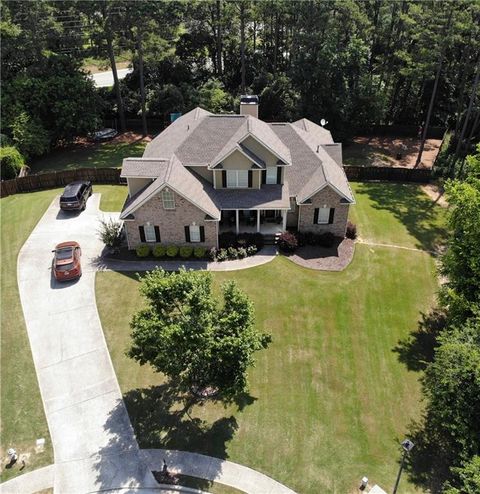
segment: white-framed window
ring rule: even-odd
[[[227,188],[248,188],[248,170],[227,170]]]
[[[200,230],[200,226],[196,225],[192,225],[189,227],[190,233],[190,242],[199,242],[201,241]]]
[[[155,227],[152,225],[144,225],[145,241],[148,242],[156,242]]]
[[[266,170],[266,184],[276,184],[277,182],[277,167],[267,167]]]
[[[318,215],[317,224],[328,224],[329,222],[330,212],[330,208],[326,207],[324,207],[318,209]]]
[[[168,189],[164,189],[162,192],[162,196],[163,206],[164,209],[175,209],[175,204],[174,195],[172,191]]]

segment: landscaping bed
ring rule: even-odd
[[[285,254],[291,261],[303,267],[317,270],[328,271],[341,271],[349,265],[353,258],[355,250],[355,245],[354,240],[346,238],[342,239],[337,238],[331,247],[324,247],[316,245],[307,245],[300,247],[293,253],[289,254]]]

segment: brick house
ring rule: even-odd
[[[218,234],[224,231],[257,232],[273,235],[288,228],[301,231],[330,232],[342,238],[345,233],[349,208],[355,201],[343,169],[341,144],[333,142],[330,132],[305,118],[292,123],[266,123],[258,119],[258,97],[250,96],[241,98],[240,115],[215,115],[200,108],[195,109],[176,120],[148,144],[142,158],[128,158],[123,161],[122,174],[128,182],[128,196],[120,216],[124,222],[129,249],[143,243],[192,244],[209,247],[218,245]]]

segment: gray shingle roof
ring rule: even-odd
[[[290,209],[290,204],[288,184],[284,183],[283,185],[263,185],[261,189],[219,189],[213,190],[215,201],[217,205],[220,209],[257,209],[261,208],[270,209]]]
[[[195,175],[182,165],[174,155],[169,162],[161,161],[158,162],[159,172],[158,178],[153,182],[142,189],[129,200],[125,205],[119,218],[124,219],[149,200],[166,186],[168,186],[211,216],[216,219],[220,219],[220,211],[211,197],[213,188],[208,182]]]
[[[170,159],[164,159],[160,158],[127,158],[123,160],[122,166],[121,177],[153,178],[159,177],[165,167],[169,163]]]
[[[302,119],[292,123],[280,123],[268,124],[249,115],[214,115],[200,108],[196,108],[175,121],[150,143],[146,147],[143,158],[128,158],[123,162],[122,176],[156,178],[153,182],[127,201],[120,217],[125,218],[166,185],[170,186],[214,218],[219,218],[221,208],[289,208],[289,196],[296,196],[299,203],[305,200],[328,183],[349,201],[354,199],[342,166],[336,163],[321,145],[333,143],[330,132],[307,119]],[[287,164],[284,185],[263,185],[260,190],[224,189],[215,190],[210,183],[183,165],[212,165],[238,147],[261,167],[265,167],[264,161],[241,143],[249,134],[261,142]]]

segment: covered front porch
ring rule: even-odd
[[[275,209],[234,209],[230,210],[221,210],[221,219],[219,227],[219,233],[230,231],[235,231],[237,234],[246,232],[251,233],[258,232],[264,234],[275,234],[286,230],[287,218],[287,210]]]

